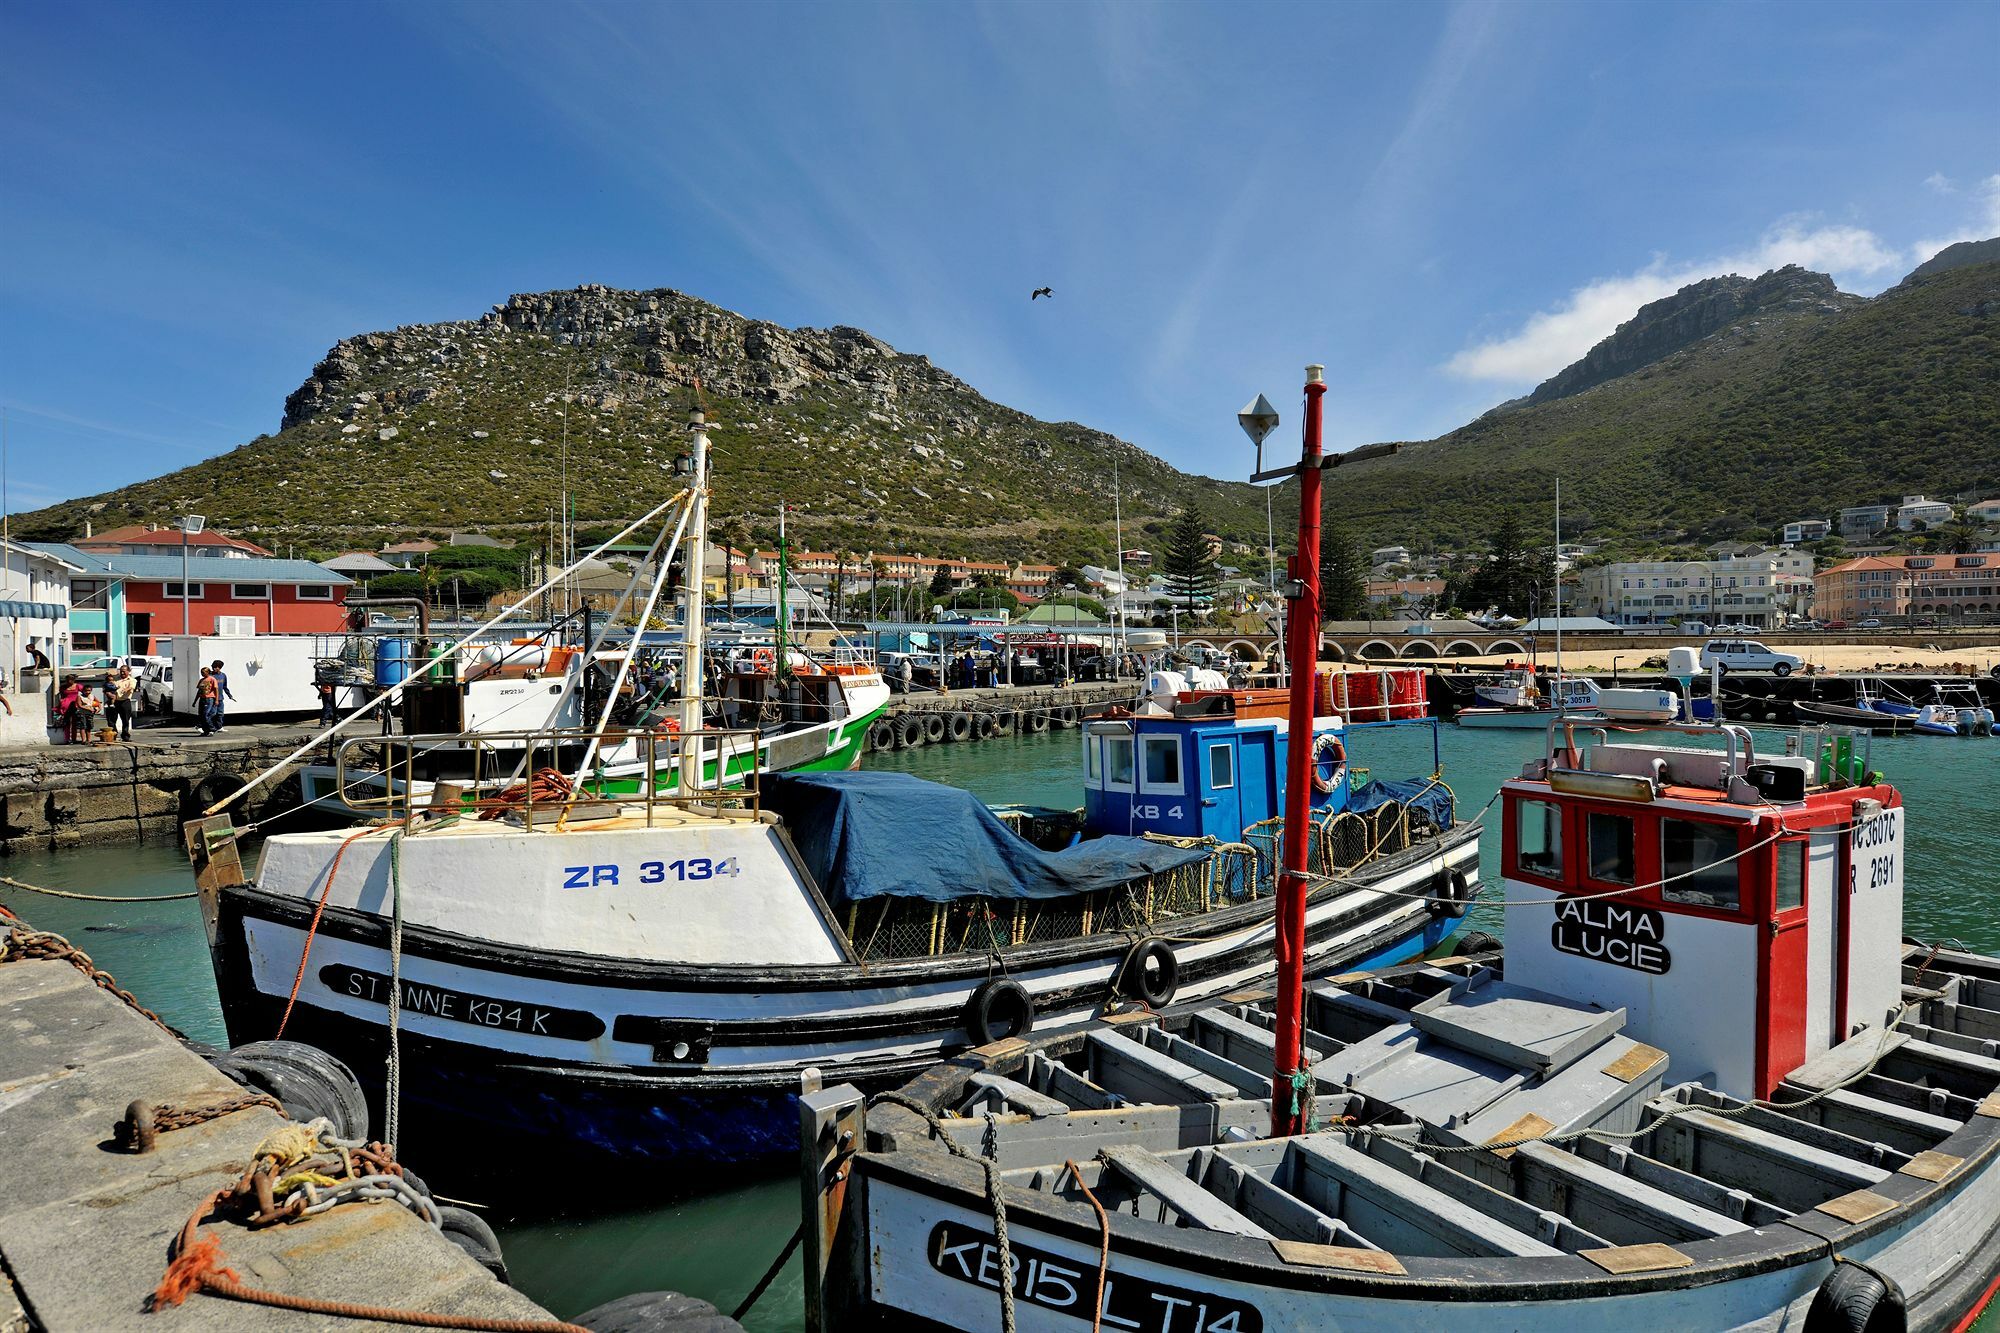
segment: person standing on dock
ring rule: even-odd
[[[133,676],[129,665],[121,665],[109,683],[108,694],[111,706],[107,722],[116,726],[121,741],[130,742],[137,682]]]
[[[315,685],[320,709],[319,726],[323,728],[332,726],[337,720],[336,688],[333,682],[326,680],[316,680]]]
[[[216,685],[216,692],[213,716],[213,729],[215,733],[220,734],[224,728],[225,700],[234,701],[233,693],[229,689],[223,661],[218,659],[212,663],[211,672]]]
[[[210,735],[217,729],[215,724],[219,697],[217,685],[211,667],[202,667],[196,687],[196,705],[198,730],[200,735]]]

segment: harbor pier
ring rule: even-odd
[[[149,1152],[127,1149],[113,1132],[135,1101],[199,1112],[253,1099],[155,1021],[127,1004],[69,960],[15,957],[0,968],[0,1144],[0,1328],[97,1333],[133,1329],[351,1328],[370,1325],[316,1311],[333,1302],[420,1312],[451,1328],[446,1318],[525,1321],[510,1327],[555,1333],[571,1327],[496,1278],[442,1232],[401,1202],[346,1203],[292,1222],[255,1228],[216,1216],[194,1230],[220,1242],[216,1268],[231,1270],[235,1284],[305,1301],[280,1309],[193,1289],[173,1311],[147,1313],[169,1269],[170,1248],[213,1192],[232,1188],[274,1133],[297,1133],[298,1125],[267,1105],[255,1104],[159,1134]]]

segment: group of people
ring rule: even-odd
[[[107,727],[116,731],[119,740],[129,741],[136,704],[137,681],[128,665],[121,665],[102,685],[100,698],[93,697],[80,678],[72,678],[57,699],[55,707],[58,723],[68,744],[86,740],[101,716]]]

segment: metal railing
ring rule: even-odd
[[[764,758],[764,739],[756,730],[708,729],[697,731],[607,730],[601,738],[597,771],[568,787],[566,773],[590,747],[592,728],[354,737],[341,742],[335,752],[334,799],[356,811],[374,812],[407,828],[424,817],[517,811],[527,829],[536,827],[538,806],[544,823],[563,817],[580,805],[608,802],[643,808],[648,828],[658,807],[735,806],[757,812],[760,808],[759,776]],[[432,778],[426,774],[447,759],[455,776]],[[560,787],[545,781],[549,771],[565,776]],[[692,772],[693,784],[684,790],[681,779]]]

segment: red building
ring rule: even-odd
[[[81,567],[72,578],[72,607],[95,609],[88,648],[119,654],[151,654],[158,651],[158,640],[180,634],[219,635],[339,633],[346,628],[345,601],[354,583],[345,576],[310,561],[190,552],[186,559],[186,599],[182,596],[183,556],[91,553],[72,546],[47,545],[43,548]],[[86,632],[80,621],[73,629]]]

